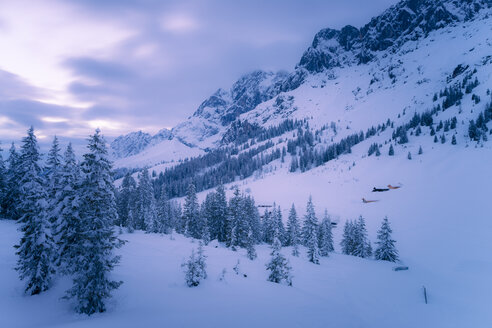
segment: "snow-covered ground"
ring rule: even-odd
[[[107,313],[88,316],[74,314],[68,301],[59,300],[70,281],[60,279],[52,290],[37,296],[24,296],[22,283],[13,269],[16,259],[13,246],[20,236],[13,222],[0,221],[0,315],[2,327],[233,327],[489,327],[491,322],[492,262],[490,257],[492,228],[490,192],[492,149],[441,145],[432,151],[424,144],[424,154],[408,160],[402,149],[396,148],[397,157],[370,157],[363,160],[347,157],[302,174],[274,174],[242,186],[249,189],[259,203],[277,202],[285,211],[293,201],[302,216],[307,198],[311,193],[319,218],[326,207],[331,214],[340,218],[339,227],[335,229],[336,253],[322,260],[319,266],[309,263],[303,250],[301,259],[292,257],[288,249],[282,250],[290,259],[293,269],[293,288],[268,282],[265,265],[269,258],[269,249],[265,244],[257,248],[259,256],[254,262],[247,259],[244,250],[234,252],[213,243],[205,248],[209,278],[197,288],[187,288],[180,265],[197,244],[179,235],[173,237],[139,233],[121,235],[129,242],[120,250],[122,261],[113,276],[125,282],[110,300]],[[370,239],[374,241],[379,224],[385,215],[389,216],[403,264],[410,266],[408,271],[392,272],[393,264],[338,254],[343,221],[360,216],[366,217]],[[372,187],[390,184],[403,184],[402,189],[381,193],[371,193]],[[380,200],[376,203],[362,204],[361,197]],[[422,286],[427,288],[429,304],[424,304]],[[239,259],[241,275],[236,275],[232,269]],[[218,281],[223,269],[227,271],[224,281]],[[355,159],[357,165],[347,170]]]

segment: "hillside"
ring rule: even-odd
[[[290,257],[290,247],[282,249],[293,267],[293,288],[267,282],[268,245],[257,246],[259,257],[253,261],[247,260],[244,249],[234,252],[213,243],[205,247],[209,276],[199,287],[191,289],[186,287],[180,265],[197,243],[176,234],[171,241],[169,235],[136,233],[121,235],[129,242],[118,252],[123,255],[121,265],[116,268],[114,277],[125,281],[108,305],[108,313],[89,317],[73,314],[68,302],[60,299],[68,285],[68,281],[59,281],[55,288],[42,295],[30,297],[22,296],[23,285],[11,268],[15,262],[13,245],[18,237],[13,223],[1,221],[0,287],[8,298],[0,298],[0,314],[7,327],[133,327],[137,324],[147,326],[174,325],[187,327],[199,324],[203,327],[230,325],[241,327],[281,325],[285,327],[325,327],[329,325],[342,327],[410,327],[487,327],[491,320],[489,294],[492,290],[490,279],[492,268],[488,254],[492,244],[488,236],[492,226],[488,213],[492,211],[487,191],[492,177],[489,165],[492,151],[489,147],[479,152],[472,148],[456,150],[450,144],[432,151],[429,151],[409,162],[404,153],[389,160],[371,158],[347,172],[348,163],[340,162],[302,174],[287,176],[274,175],[248,185],[259,201],[275,199],[286,210],[294,198],[300,215],[304,214],[305,194],[312,193],[318,217],[326,207],[342,221],[362,215],[366,217],[370,238],[373,242],[382,217],[389,215],[403,264],[410,266],[408,271],[395,272],[391,270],[394,264],[354,257],[340,254],[341,225],[334,229],[336,253],[322,259],[319,267],[307,261],[305,248],[301,248],[301,258]],[[403,183],[402,189],[379,195],[369,192],[373,187],[396,182]],[[359,199],[363,196],[379,199],[378,203],[362,204]],[[241,272],[249,277],[236,276],[233,269],[239,258]],[[427,288],[430,304],[424,303],[422,285]],[[224,282],[218,280],[224,267],[227,271]]]

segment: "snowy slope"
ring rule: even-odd
[[[176,234],[173,241],[167,236],[138,233],[121,236],[129,241],[120,251],[123,256],[121,265],[115,270],[114,278],[126,281],[112,299],[107,313],[88,317],[74,314],[66,301],[60,299],[69,282],[59,281],[55,288],[42,295],[30,297],[22,296],[23,286],[12,269],[15,263],[13,245],[19,237],[12,222],[0,221],[0,316],[5,327],[131,327],[138,326],[207,327],[227,326],[244,327],[327,327],[489,327],[492,317],[490,306],[492,263],[489,254],[492,244],[489,234],[492,228],[490,217],[492,206],[487,192],[492,176],[490,165],[492,150],[446,146],[429,151],[434,143],[424,144],[425,153],[407,161],[405,153],[397,152],[395,157],[369,158],[347,171],[350,162],[341,160],[303,174],[285,175],[276,174],[247,184],[259,202],[277,201],[284,210],[294,201],[301,215],[308,195],[312,193],[318,216],[327,208],[332,215],[340,217],[340,222],[363,215],[367,221],[370,239],[374,241],[377,228],[385,215],[389,216],[403,263],[410,267],[410,271],[392,272],[392,264],[338,254],[341,228],[335,228],[336,254],[322,259],[319,267],[308,262],[303,248],[301,258],[292,258],[288,249],[283,250],[293,266],[294,287],[267,283],[265,266],[269,251],[265,245],[258,247],[259,258],[252,262],[246,258],[244,250],[236,252],[212,244],[206,247],[209,278],[201,286],[192,289],[185,286],[180,264],[197,245]],[[401,189],[378,195],[371,194],[372,187],[399,182],[404,185]],[[239,258],[241,272],[249,277],[236,276],[232,269]],[[363,196],[379,199],[378,203],[362,204],[359,199]],[[424,304],[422,286],[428,289],[429,304]],[[224,267],[227,271],[224,282],[217,280]]]
[[[151,146],[151,144],[136,154],[127,157],[119,158],[114,161],[114,166],[118,167],[139,168],[147,166],[154,166],[163,163],[176,162],[183,159],[198,156],[204,153],[202,149],[195,147],[191,147],[184,144],[176,138],[168,139]]]

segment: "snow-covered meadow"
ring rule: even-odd
[[[334,229],[336,253],[322,259],[319,266],[308,262],[305,248],[301,248],[301,258],[290,257],[290,248],[283,249],[293,268],[293,287],[267,282],[268,273],[265,268],[270,252],[268,245],[257,246],[258,258],[250,262],[244,249],[234,252],[213,241],[206,247],[208,278],[196,288],[187,288],[181,264],[199,244],[177,234],[170,236],[137,232],[119,236],[128,241],[119,251],[123,258],[112,277],[125,281],[108,303],[108,312],[89,316],[74,314],[70,302],[60,299],[70,284],[64,277],[56,282],[54,288],[40,295],[23,296],[23,284],[13,269],[16,259],[13,246],[20,236],[13,221],[0,221],[0,315],[3,327],[159,327],[163,326],[184,327],[270,327],[274,326],[293,327],[488,327],[492,320],[490,294],[492,290],[492,262],[489,255],[492,244],[490,237],[492,205],[488,191],[492,175],[490,168],[491,148],[440,147],[408,161],[403,153],[391,158],[386,156],[367,158],[348,170],[340,160],[300,175],[276,175],[242,186],[250,189],[258,203],[275,201],[285,209],[294,201],[302,217],[307,198],[311,193],[319,218],[325,208],[340,220],[338,227]],[[371,241],[375,242],[376,232],[385,214],[389,217],[403,264],[409,266],[409,271],[392,271],[395,264],[339,254],[343,221],[360,216],[365,216]],[[403,188],[383,193],[371,193],[372,187],[402,182]],[[379,199],[378,203],[362,204],[360,198]],[[423,285],[427,290],[430,303],[424,304]],[[233,269],[239,259],[240,274],[236,275]],[[223,281],[219,279],[224,268],[226,272]]]

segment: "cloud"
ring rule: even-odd
[[[175,13],[176,14],[166,15],[163,19],[161,25],[164,30],[167,31],[180,33],[189,32],[197,29],[199,26],[198,22],[193,18],[185,14]]]
[[[285,0],[260,1],[176,0],[161,1],[155,0],[81,0],[65,1],[49,0],[36,2],[24,0],[8,0],[0,2],[0,111],[0,139],[24,133],[28,125],[35,124],[44,134],[77,137],[88,135],[98,124],[109,137],[139,129],[154,132],[165,126],[173,126],[190,116],[201,102],[220,87],[228,87],[241,75],[256,69],[279,70],[292,70],[316,32],[325,27],[339,28],[347,24],[359,26],[397,0],[348,0],[344,1],[312,0],[308,2]]]

